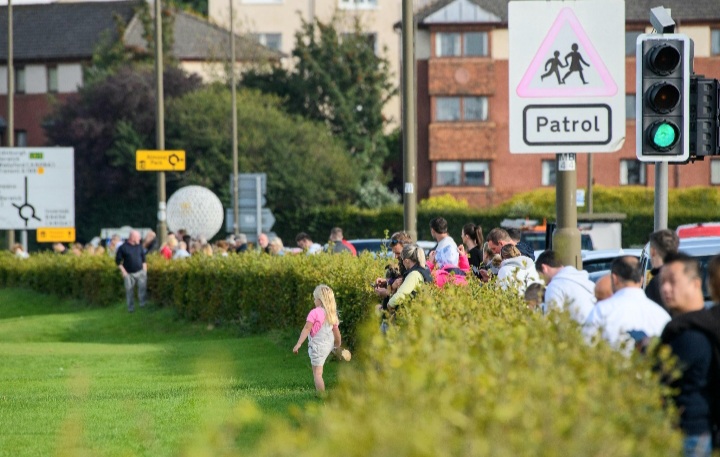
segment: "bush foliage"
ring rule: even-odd
[[[399,325],[382,338],[374,321],[369,324],[363,333],[361,352],[340,374],[339,383],[324,406],[295,414],[290,421],[279,421],[252,455],[293,457],[325,455],[364,456],[599,456],[674,456],[680,453],[680,434],[672,429],[672,415],[662,408],[661,387],[647,360],[627,359],[604,344],[592,347],[585,344],[575,323],[560,313],[547,318],[527,310],[518,298],[494,288],[474,284],[467,288],[426,289],[406,308]],[[240,455],[225,448],[244,426],[252,426],[252,417],[247,408],[239,408],[229,421],[208,432],[202,451],[185,455]]]
[[[197,256],[181,261],[168,261],[154,254],[148,257],[148,290],[151,300],[158,305],[176,310],[179,315],[190,320],[199,320],[219,324],[238,325],[244,332],[263,332],[275,329],[300,329],[313,306],[312,293],[317,284],[324,283],[333,288],[337,299],[343,337],[349,345],[353,345],[355,328],[371,309],[370,304],[377,301],[371,287],[371,282],[377,277],[382,276],[385,263],[367,254],[347,261],[349,256],[324,254],[311,256],[302,255],[275,257],[253,253],[239,255],[207,257]],[[39,254],[23,260],[4,253],[0,258],[0,287],[22,287],[63,297],[83,299],[93,305],[106,306],[124,299],[124,291],[120,274],[113,260],[107,256],[80,256],[48,254]]]
[[[443,196],[421,202],[418,206],[417,227],[418,239],[431,240],[429,222],[438,215],[448,220],[451,235],[459,241],[461,227],[469,221],[483,226],[485,234],[494,227],[499,227],[504,218],[525,218],[552,221],[556,220],[555,189],[540,189],[529,193],[519,194],[512,199],[495,208],[487,209],[468,208],[454,199]],[[403,228],[403,208],[399,205],[374,210],[360,209],[350,206],[318,208],[310,211],[299,211],[276,214],[278,220],[274,229],[282,239],[293,239],[298,231],[306,231],[317,241],[325,241],[332,227],[341,226],[347,239],[382,237],[385,230],[395,231]],[[653,189],[644,187],[609,188],[594,186],[594,213],[625,213],[627,218],[622,222],[623,247],[643,246],[647,241],[649,235],[653,230]],[[720,193],[718,189],[699,187],[684,189],[671,189],[669,195],[669,208],[668,227],[673,229],[682,224],[701,222],[720,221]],[[581,207],[577,209],[580,220],[585,210]]]
[[[443,456],[578,455],[657,456],[680,454],[680,435],[673,427],[675,415],[662,407],[663,391],[649,361],[636,355],[628,359],[604,344],[586,345],[576,323],[562,313],[544,317],[527,309],[516,294],[474,282],[465,288],[425,286],[412,302],[404,304],[387,336],[379,335],[377,319],[368,312],[375,299],[368,282],[382,271],[383,261],[368,256],[330,255],[273,257],[257,254],[169,261],[153,256],[150,261],[149,287],[154,301],[192,319],[226,320],[250,330],[293,327],[298,331],[312,303],[311,292],[318,283],[328,283],[336,292],[344,334],[356,347],[356,355],[340,374],[340,380],[323,406],[294,412],[290,421],[278,420],[253,455],[264,456],[344,455],[351,456]],[[17,286],[87,300],[102,306],[123,299],[120,276],[110,258],[37,255],[23,261],[5,253],[0,256],[0,286]],[[242,427],[254,427],[258,420],[258,409],[245,403],[197,437],[185,455],[239,455],[236,439]]]

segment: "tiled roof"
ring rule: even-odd
[[[58,3],[23,5],[13,5],[13,50],[14,60],[64,60],[87,59],[92,56],[94,50],[104,33],[108,33],[112,39],[118,39],[114,18],[117,14],[126,23],[135,15],[135,7],[141,2],[129,1],[105,2]],[[2,6],[0,10],[0,48],[0,60],[7,60],[7,6]]]
[[[230,46],[229,31],[214,24],[205,19],[181,10],[176,11],[173,33],[174,35],[173,56],[180,60],[228,60],[230,56]],[[282,57],[281,53],[273,51],[261,45],[254,40],[235,33],[236,60],[253,60],[258,58],[275,59]],[[145,50],[146,44],[143,38],[143,28],[141,23],[136,17],[128,26],[125,35],[125,44]]]
[[[14,59],[19,61],[72,60],[86,60],[91,58],[96,47],[103,37],[118,40],[115,17],[119,17],[127,26],[123,39],[127,45],[146,50],[141,21],[136,17],[137,8],[143,4],[142,0],[114,1],[13,5],[13,35]],[[229,35],[228,31],[204,19],[179,10],[175,17],[173,55],[180,60],[199,60],[228,59],[230,54]],[[236,34],[236,56],[239,61],[260,58],[279,59],[282,55],[263,46],[251,39]],[[7,60],[7,6],[0,7],[0,61]]]
[[[680,23],[684,20],[697,21],[720,21],[720,3],[716,0],[625,0],[626,22],[646,22],[649,26],[649,13],[650,9],[660,5],[671,9],[673,19]],[[503,22],[507,23],[508,13],[508,0],[468,0],[483,9],[500,17]],[[418,10],[416,14],[416,20],[420,23],[429,16],[456,0],[437,0]]]

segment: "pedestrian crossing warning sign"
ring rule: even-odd
[[[517,88],[517,96],[528,98],[575,97],[592,97],[611,96],[617,94],[618,86],[571,8],[565,7],[559,13],[527,69]]]
[[[578,153],[613,152],[622,148],[626,137],[625,56],[625,2],[620,0],[546,1],[517,0],[508,2],[509,60],[508,69],[509,123],[509,148],[511,153]]]

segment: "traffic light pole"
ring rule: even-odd
[[[667,228],[668,222],[668,169],[669,167],[667,162],[657,162],[655,165],[655,190],[654,213],[654,231],[656,231]]]
[[[556,155],[556,179],[557,229],[553,236],[553,249],[561,263],[565,266],[573,266],[578,269],[582,269],[581,246],[581,238],[577,223],[577,213],[576,196],[577,184],[576,153],[566,153]]]

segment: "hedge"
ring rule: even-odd
[[[403,208],[398,205],[375,210],[361,209],[352,206],[332,207],[294,213],[276,214],[277,221],[273,230],[288,244],[292,244],[298,231],[306,231],[318,242],[324,242],[329,234],[332,227],[341,226],[347,239],[383,237],[386,230],[392,232],[403,228]],[[434,217],[441,216],[447,218],[452,236],[459,240],[461,227],[468,222],[480,224],[486,233],[491,229],[499,226],[504,218],[523,218],[556,221],[555,189],[543,188],[530,193],[518,194],[509,201],[492,209],[459,208],[454,206],[445,210],[419,208],[417,220],[418,239],[431,240],[429,224]],[[594,186],[594,213],[624,213],[628,216],[623,222],[623,247],[635,247],[644,245],[653,229],[654,219],[653,213],[654,189],[646,187],[634,187],[610,188]],[[720,221],[720,193],[718,188],[702,188],[671,189],[669,193],[669,209],[668,226],[673,229],[682,224],[700,222]],[[578,208],[578,214],[581,219],[585,208]]]
[[[300,329],[308,313],[313,306],[312,293],[317,284],[326,283],[334,290],[339,307],[343,337],[350,346],[354,343],[356,326],[372,308],[371,304],[379,301],[372,290],[371,282],[383,273],[386,262],[374,259],[369,253],[354,259],[344,255],[323,254],[311,256],[300,255],[275,257],[253,253],[240,255],[207,257],[197,256],[181,261],[168,261],[156,255],[149,256],[148,289],[151,301],[160,306],[173,309],[184,318],[222,324],[237,325],[243,332],[262,332],[274,329]],[[28,259],[18,259],[8,253],[1,253],[0,258],[0,287],[22,287],[63,297],[82,299],[95,306],[108,306],[124,299],[124,291],[120,274],[113,260],[107,256],[83,256],[44,254],[33,255]]]
[[[650,362],[637,356],[629,360],[602,343],[592,348],[583,341],[577,325],[562,313],[544,317],[528,310],[515,294],[473,284],[466,288],[449,287],[441,291],[429,285],[407,306],[396,327],[385,337],[379,334],[376,322],[370,321],[362,334],[360,351],[341,371],[338,385],[332,388],[325,403],[308,411],[296,411],[289,420],[277,420],[251,455],[296,457],[325,455],[421,457],[470,456],[649,456],[680,456],[681,436],[673,426],[675,414],[662,408],[664,391],[651,369]],[[242,427],[253,427],[259,413],[251,404],[233,407],[226,421],[200,435],[187,456],[214,455],[241,455],[233,446]]]
[[[396,325],[383,337],[368,304],[376,302],[369,281],[381,272],[384,261],[369,256],[329,255],[272,257],[256,254],[168,261],[155,256],[150,259],[150,292],[159,305],[172,307],[187,318],[228,321],[254,331],[293,327],[298,331],[311,305],[311,290],[322,281],[336,290],[345,338],[355,345],[355,358],[341,370],[339,382],[325,403],[308,411],[293,411],[292,421],[262,418],[277,421],[252,455],[265,456],[313,456],[317,455],[376,456],[554,456],[577,455],[647,456],[679,455],[681,438],[673,426],[677,416],[663,408],[663,390],[648,361],[636,355],[629,360],[603,343],[593,346],[586,345],[576,323],[560,313],[544,317],[528,310],[516,294],[473,282],[465,288],[427,286],[400,310]],[[110,258],[38,255],[22,261],[6,253],[0,256],[0,286],[26,287],[60,296],[82,298],[100,306],[119,302],[123,295],[119,274]],[[259,410],[248,404],[232,408],[225,422],[199,436],[185,455],[232,455],[240,427],[257,426]],[[309,369],[306,384],[313,385]]]

